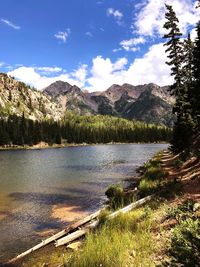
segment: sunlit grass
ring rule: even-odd
[[[151,244],[151,236],[150,232],[152,224],[151,216],[149,216],[144,220],[146,213],[144,209],[140,209],[126,214],[120,215],[104,224],[95,232],[91,233],[87,236],[82,249],[78,252],[72,255],[72,258],[64,266],[77,267],[94,267],[98,266],[107,267],[141,266],[154,266],[152,263],[151,256],[153,252],[153,244]]]

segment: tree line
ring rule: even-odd
[[[142,122],[134,121],[130,121],[125,119],[117,118],[110,116],[96,115],[98,116],[82,116],[69,112],[68,111],[62,120],[56,122],[52,120],[44,121],[35,121],[25,118],[25,116],[20,117],[15,115],[11,115],[6,118],[0,118],[0,145],[17,145],[21,146],[26,145],[33,145],[43,141],[49,144],[74,143],[98,143],[121,142],[159,142],[163,141],[167,142],[170,140],[172,131],[168,128],[154,125],[150,125]]]
[[[164,36],[167,40],[165,44],[168,58],[168,62],[166,62],[171,68],[171,74],[174,78],[174,82],[170,89],[171,94],[176,97],[176,102],[174,106],[173,111],[176,116],[176,121],[174,126],[172,142],[172,149],[176,152],[182,152],[188,154],[191,152],[199,156],[200,148],[200,20],[196,26],[196,30],[197,36],[194,42],[192,40],[189,32],[186,38],[184,37],[180,30],[178,25],[179,21],[173,8],[171,5],[166,5],[166,13],[165,15],[166,21],[163,27],[168,31]],[[197,8],[200,8],[200,0],[199,0]]]

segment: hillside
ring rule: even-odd
[[[11,77],[4,73],[0,73],[0,116],[16,115],[21,116],[24,114],[27,118],[34,120],[39,120],[52,118],[55,120],[59,120],[62,116],[63,112],[61,106],[53,101],[50,97],[45,95],[41,92],[36,90],[31,89],[30,87],[21,82],[17,81]]]

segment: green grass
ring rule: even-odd
[[[95,232],[88,234],[81,250],[73,254],[71,258],[66,262],[65,266],[74,267],[94,267],[99,266],[106,267],[143,266],[154,266],[152,263],[151,256],[153,252],[153,244],[151,244],[151,236],[150,232],[152,225],[151,215],[150,217],[148,212],[147,218],[145,209],[138,209],[138,210],[125,214],[120,215],[114,219],[107,221]],[[144,215],[146,218],[144,221]]]
[[[144,165],[144,172],[142,177],[139,183],[138,187],[140,194],[139,192],[140,197],[142,197],[155,193],[161,189],[165,184],[166,182],[166,178],[168,175],[168,173],[164,171],[163,170],[161,166],[161,155],[159,152],[155,157]]]
[[[133,202],[136,198],[135,193],[131,192],[129,193],[124,192],[124,189],[122,185],[120,184],[117,184],[109,186],[105,193],[109,201],[109,207],[113,210],[115,210],[123,207]]]

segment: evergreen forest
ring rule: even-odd
[[[25,118],[25,116],[20,117],[15,115],[10,115],[9,117],[0,119],[0,145],[17,145],[21,146],[26,145],[33,145],[43,141],[49,144],[74,143],[98,143],[121,142],[155,142],[168,141],[170,140],[172,131],[168,128],[144,123],[136,121],[130,121],[125,119],[108,116],[99,115],[95,116],[82,116],[69,112],[68,111],[62,120],[56,122],[52,120],[40,121],[35,121]]]

